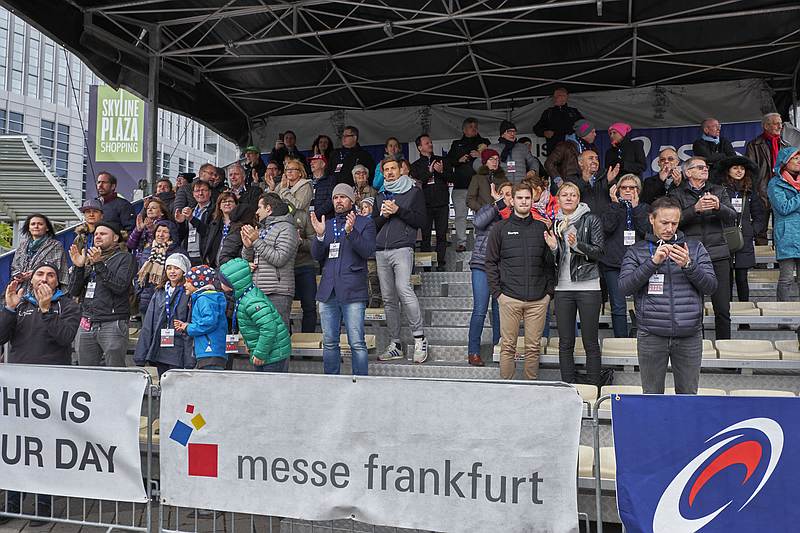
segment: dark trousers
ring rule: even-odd
[[[312,265],[307,265],[295,268],[295,299],[301,300],[302,313],[301,332],[306,333],[314,333],[316,329],[316,276],[316,266]]]
[[[731,295],[733,291],[733,284],[735,279],[735,281],[738,299],[739,302],[745,302],[749,301],[749,289],[748,276],[749,268],[734,268],[731,277]]]
[[[715,339],[731,339],[731,325],[730,310],[731,288],[731,260],[727,258],[721,260],[713,261],[713,268],[718,281],[717,289],[711,296],[712,303],[715,315]]]
[[[598,336],[598,329],[599,317],[602,305],[601,291],[555,291],[555,313],[557,321],[559,336],[559,361],[562,381],[569,383],[576,383],[576,377],[574,357],[576,315],[580,313],[581,336],[586,354],[586,367],[587,377],[586,382],[597,385],[600,381],[601,361],[601,354]]]
[[[449,206],[442,206],[440,207],[427,207],[427,217],[426,222],[422,229],[421,251],[426,252],[432,251],[431,246],[431,231],[435,226],[436,237],[437,266],[443,266],[445,262],[448,232]]]
[[[688,337],[662,337],[639,330],[637,337],[637,345],[640,374],[644,394],[663,394],[665,389],[665,380],[668,362],[671,366],[676,394],[697,394],[702,356],[702,333],[698,330],[696,334]]]

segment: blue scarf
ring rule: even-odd
[[[406,175],[404,175],[393,181],[384,181],[384,186],[386,190],[393,194],[402,194],[409,191],[413,185],[413,183],[410,177]]]
[[[25,296],[25,299],[35,306],[38,306],[38,299],[34,296],[32,292],[28,292]],[[63,292],[59,289],[57,289],[51,298],[51,302],[55,302],[63,296]]]
[[[703,140],[714,143],[715,144],[719,144],[720,140],[719,137],[714,137],[703,134],[702,137]]]

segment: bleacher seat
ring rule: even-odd
[[[577,390],[583,401],[587,402],[593,405],[598,398],[597,391],[597,387],[593,385],[585,384],[573,384]]]
[[[763,316],[800,316],[800,302],[759,302],[758,306],[761,310]]]
[[[726,390],[715,388],[698,388],[697,395],[702,396],[726,396],[727,394]],[[675,388],[665,388],[665,394],[674,395],[675,393]]]
[[[294,333],[291,337],[291,343],[293,348],[306,349],[321,349],[322,345],[322,333]]]
[[[637,338],[605,338],[602,342],[602,356],[633,356],[637,355]]]
[[[365,308],[365,320],[385,320],[385,308]]]
[[[708,339],[704,339],[702,346],[702,358],[709,359],[713,359],[717,358],[717,352],[712,341]]]
[[[415,266],[420,267],[428,267],[433,266],[437,264],[437,257],[435,252],[415,252],[414,258],[415,262]]]
[[[744,397],[796,397],[795,393],[791,391],[781,390],[744,389],[740,389],[736,390],[732,390],[730,393],[731,396]]]
[[[147,441],[147,417],[140,415],[139,436],[140,443],[145,444]],[[152,426],[152,442],[154,445],[158,445],[160,441],[160,419],[154,419]]]
[[[778,340],[774,342],[776,349],[780,352],[782,360],[800,360],[800,347],[797,339],[790,339],[788,340]]]
[[[731,316],[761,316],[761,310],[755,306],[753,302],[732,302],[730,304],[730,310]],[[705,302],[705,311],[708,316],[714,316],[713,305],[711,302]]]
[[[769,360],[780,359],[780,353],[776,350],[771,341],[765,340],[737,339],[729,339],[725,340],[717,340],[715,343],[720,359],[740,359]]]
[[[601,479],[607,479],[614,480],[616,477],[616,461],[614,449],[613,447],[600,447],[600,471]]]
[[[559,337],[550,337],[548,342],[544,353],[551,355],[559,355]],[[585,350],[583,344],[582,338],[578,337],[575,342],[574,355],[581,356],[586,356]]]
[[[752,283],[777,283],[779,272],[777,269],[751,269],[748,273],[748,281]]]
[[[593,470],[594,456],[593,449],[591,446],[579,445],[578,470],[578,477],[589,478],[593,477]]]
[[[775,249],[770,245],[757,245],[753,248],[755,248],[755,253],[756,257],[761,258],[770,257],[774,263],[775,259]]]
[[[641,386],[629,385],[606,385],[601,388],[600,392],[600,396],[622,394],[643,394],[643,390]]]
[[[524,354],[524,346],[525,340],[524,336],[520,336],[517,338],[516,349],[516,354],[519,355]],[[548,339],[545,337],[541,337],[540,342],[540,354],[546,353],[545,349],[548,344]],[[500,352],[500,343],[494,346],[493,352],[499,356]]]

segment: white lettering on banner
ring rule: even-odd
[[[22,492],[50,494],[64,496],[146,503],[147,499],[142,477],[139,444],[139,424],[143,394],[148,380],[144,372],[104,371],[81,368],[5,364],[0,366],[0,488]]]
[[[160,450],[161,493],[163,504],[318,520],[353,519],[372,524],[441,531],[577,531],[576,466],[582,402],[573,387],[544,383],[534,384],[369,377],[329,376],[224,372],[171,371],[162,378],[161,421],[164,434]],[[490,417],[462,408],[476,397],[489,397],[497,408]],[[230,409],[228,393],[234,389],[239,397],[253,399]]]

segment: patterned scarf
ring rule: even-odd
[[[140,285],[144,285],[149,276],[149,282],[155,285],[160,285],[165,280],[165,266],[167,250],[172,241],[161,243],[154,241],[151,246],[151,251],[149,257],[138,272],[138,277]]]

